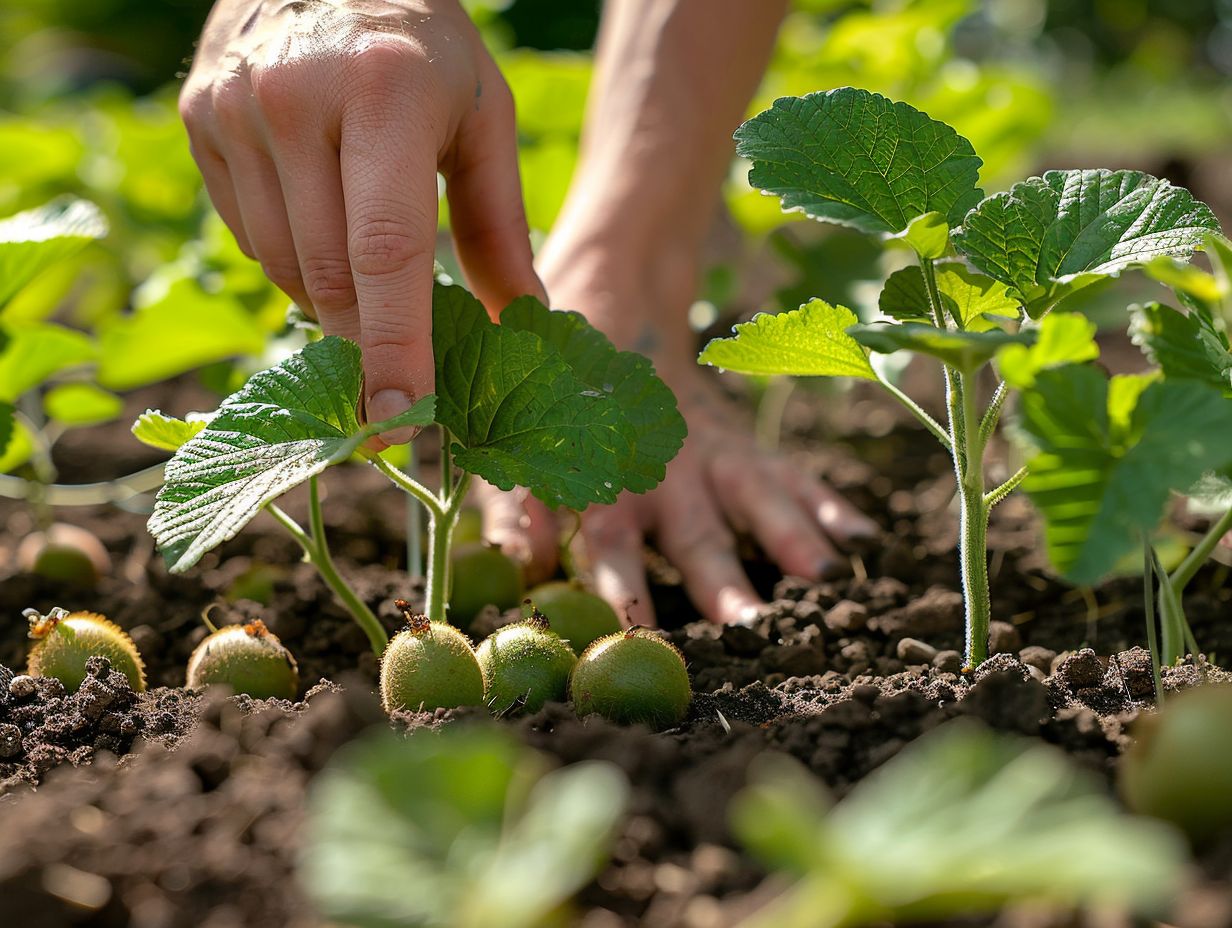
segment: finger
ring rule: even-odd
[[[855,507],[840,494],[827,484],[788,462],[784,462],[779,472],[783,485],[788,486],[827,535],[841,544],[847,546],[870,542],[880,536],[881,530],[878,524]]]
[[[549,578],[555,571],[558,561],[558,536],[555,516],[524,488],[502,491],[483,481],[477,481],[473,488],[483,515],[483,535],[485,539],[500,546],[504,553],[522,565],[528,585],[535,585]]]
[[[671,563],[680,570],[689,596],[708,620],[721,624],[741,624],[755,618],[762,603],[753,590],[736,554],[735,539],[711,501],[707,487],[664,484],[655,494],[659,505],[657,529],[659,547]]]
[[[454,240],[469,287],[494,316],[517,297],[530,293],[546,302],[546,293],[533,267],[533,259],[518,170],[516,127],[512,96],[500,75],[494,71],[477,87],[474,110],[461,125],[456,146],[456,156],[446,182]]]
[[[625,499],[614,505],[591,507],[582,516],[581,528],[574,543],[582,549],[578,555],[586,564],[596,592],[612,606],[627,624],[631,622],[652,627],[657,624],[652,601],[647,583],[643,553],[643,532],[632,505]]]
[[[255,253],[245,233],[243,222],[235,192],[232,175],[224,159],[213,146],[192,144],[189,148],[203,178],[207,193],[217,213],[234,237],[241,252],[255,260]]]
[[[341,174],[347,224],[347,251],[356,293],[365,376],[365,404],[369,421],[382,421],[404,412],[416,399],[433,392],[434,375],[431,342],[431,301],[437,210],[436,165],[439,138],[445,130],[426,97],[421,103],[402,90],[391,93],[388,87],[406,83],[403,55],[393,50],[383,64],[371,57],[381,46],[368,50],[370,65],[363,73],[368,86],[358,86],[356,102],[343,112],[341,131]],[[413,438],[414,429],[405,428],[380,436],[392,444]]]
[[[784,572],[813,580],[836,575],[846,569],[847,562],[824,536],[819,526],[802,510],[800,502],[775,479],[778,468],[759,466],[747,456],[730,454],[717,456],[712,465],[712,476],[717,498],[732,522],[746,525],[769,556]]]

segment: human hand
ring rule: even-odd
[[[544,293],[533,268],[517,168],[514,114],[511,93],[457,0],[302,0],[283,4],[260,0],[219,0],[206,25],[179,103],[194,155],[213,203],[246,254],[260,262],[267,275],[327,332],[357,341],[363,352],[366,416],[371,422],[391,418],[434,389],[431,341],[431,294],[437,223],[437,171],[445,176],[455,245],[471,289],[494,314],[519,295]],[[413,430],[403,429],[381,436],[389,444],[409,440]]]

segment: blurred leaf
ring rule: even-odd
[[[1035,339],[1032,332],[1009,333],[996,329],[985,331],[964,331],[940,329],[932,325],[920,323],[875,323],[851,326],[846,330],[855,341],[875,352],[888,353],[905,350],[932,356],[961,371],[972,372],[988,362],[1004,346],[1014,344],[1028,345]]]
[[[166,415],[156,409],[147,409],[134,423],[131,430],[134,436],[146,446],[174,452],[205,428],[212,416],[188,421]]]
[[[84,200],[64,199],[0,220],[0,309],[20,290],[45,269],[73,255],[91,241],[103,237],[107,232],[107,223],[98,207]]]
[[[110,389],[125,390],[164,380],[216,361],[241,356],[261,356],[266,344],[266,334],[252,317],[227,295],[207,293],[192,279],[179,279],[172,283],[166,293],[127,316],[115,320],[101,328],[101,353],[98,377],[100,384]]]
[[[751,788],[736,799],[734,827],[770,865],[801,878],[744,924],[744,928],[811,928],[915,920],[941,921],[969,914],[994,913],[1012,902],[1042,902],[1065,906],[1114,906],[1150,914],[1166,903],[1180,886],[1186,854],[1171,829],[1121,813],[1099,784],[1089,780],[1054,748],[1010,738],[959,721],[926,736],[863,780],[827,817],[821,819],[816,786],[808,787],[809,775],[784,758],[754,766]],[[777,834],[782,844],[766,840]]]
[[[1209,314],[1202,310],[1195,309],[1186,314],[1159,303],[1134,307],[1131,336],[1150,361],[1160,368],[1166,378],[1197,380],[1218,388],[1232,399],[1232,355],[1226,334],[1217,328]]]
[[[1016,184],[1007,192],[988,197],[963,219],[953,235],[955,247],[981,271],[1015,288],[1027,303],[1030,316],[1038,318],[1065,295],[1099,279],[1162,256],[1188,258],[1219,225],[1209,207],[1193,198],[1189,191],[1137,171],[1099,170],[1051,171]]]
[[[1036,342],[1030,346],[1009,345],[997,353],[997,362],[1001,375],[1012,388],[1025,389],[1033,385],[1037,374],[1043,370],[1067,364],[1095,360],[1099,355],[1099,348],[1095,340],[1096,324],[1080,314],[1054,312],[1043,319],[1036,330]]]
[[[73,367],[91,362],[98,356],[98,349],[89,337],[79,332],[52,323],[40,323],[9,329],[0,328],[8,337],[0,349],[0,401],[11,402],[56,374]]]
[[[0,459],[4,456],[13,434],[15,422],[13,404],[5,402],[0,402]]]
[[[29,461],[33,454],[34,448],[33,438],[24,421],[14,418],[12,425],[12,429],[6,446],[0,454],[0,473],[9,473]]]
[[[743,374],[813,376],[844,376],[872,380],[877,379],[864,351],[848,333],[849,328],[859,320],[851,310],[815,299],[794,310],[777,314],[758,314],[751,321],[734,326],[734,336],[710,341],[699,356],[699,362]]]
[[[118,418],[123,410],[123,399],[90,383],[64,383],[51,388],[44,397],[44,410],[50,420],[65,426],[83,426],[99,424]]]
[[[628,788],[621,773],[606,762],[582,762],[545,775],[543,759],[494,728],[451,728],[439,733],[422,731],[405,738],[383,730],[345,749],[315,781],[309,798],[307,836],[298,869],[301,883],[328,919],[363,928],[476,928],[499,925],[503,928],[540,928],[599,870],[627,801]]]
[[[814,218],[852,226],[866,232],[894,234],[903,231],[915,217],[937,210],[949,223],[957,223],[981,197],[976,185],[981,162],[968,142],[951,129],[906,104],[895,103],[879,95],[848,87],[801,97],[777,99],[771,108],[743,124],[736,132],[737,153],[753,161],[749,184],[780,197],[785,210],[800,210]]]
[[[1151,260],[1142,267],[1145,274],[1171,288],[1185,304],[1193,308],[1199,308],[1211,311],[1226,294],[1216,277],[1188,263],[1169,257],[1163,256]]]

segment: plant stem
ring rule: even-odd
[[[1171,575],[1171,583],[1178,596],[1183,592],[1185,588],[1208,558],[1223,536],[1232,530],[1232,509],[1228,509],[1210,528],[1199,543],[1191,551]]]
[[[440,500],[428,489],[393,465],[378,456],[372,456],[370,459],[374,466],[398,486],[423,504],[428,511],[430,522],[440,517],[444,511]]]
[[[986,445],[993,433],[999,420],[1001,412],[1008,394],[1008,386],[1005,381],[1001,381],[996,388],[988,406],[980,422],[978,437],[981,445]]]
[[[942,426],[926,411],[904,392],[890,381],[878,375],[878,382],[893,396],[914,416],[921,422],[924,426],[942,445],[949,453],[953,454],[953,450],[950,436]]]
[[[985,508],[990,510],[1003,500],[1019,486],[1028,474],[1028,468],[1024,465],[999,486],[985,494],[984,499]]]
[[[1161,641],[1160,652],[1161,662],[1169,666],[1173,665],[1182,656],[1185,639],[1185,619],[1178,595],[1156,552],[1151,548],[1152,567],[1160,585],[1159,601],[1161,618]]]
[[[106,504],[122,504],[136,497],[156,491],[164,482],[164,464],[160,463],[136,472],[107,481],[81,484],[41,484],[11,475],[0,475],[0,497],[16,499],[28,499],[40,496],[49,506],[82,506]]]
[[[1144,566],[1144,605],[1148,644],[1151,656],[1154,686],[1157,705],[1163,705],[1165,698],[1162,683],[1160,653],[1156,624],[1155,605],[1155,596],[1153,580],[1153,552],[1148,538],[1144,535],[1143,540]]]
[[[429,565],[426,594],[426,613],[432,621],[447,621],[446,605],[450,591],[450,553],[452,534],[470,483],[470,475],[463,472],[454,487],[451,497],[446,500],[443,512],[431,518],[429,532]]]

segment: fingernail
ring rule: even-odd
[[[850,572],[850,564],[844,561],[829,557],[824,557],[818,561],[815,570],[815,576],[821,580],[831,580]]]
[[[761,608],[757,606],[752,605],[740,608],[736,624],[748,627],[756,624],[761,614]]]
[[[384,389],[371,396],[366,403],[367,420],[371,423],[380,422],[395,417],[410,408],[415,400],[406,392],[394,389]],[[406,443],[413,439],[420,429],[416,427],[408,426],[387,431],[381,434],[381,439],[391,445]]]

